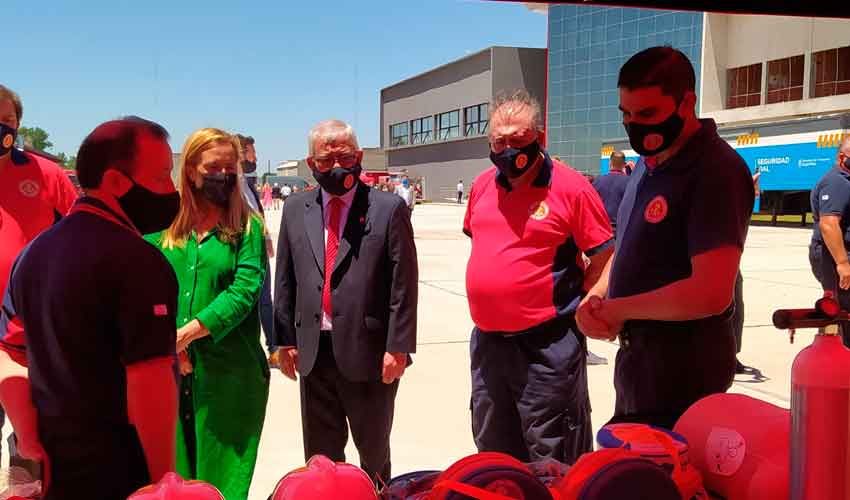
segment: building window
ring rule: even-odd
[[[813,53],[814,79],[812,97],[820,97],[850,93],[850,46]]]
[[[727,70],[728,87],[727,109],[760,105],[761,101],[762,63]]]
[[[773,103],[802,100],[803,90],[804,55],[794,56],[794,57],[770,61],[768,61],[767,104]]]
[[[489,117],[488,104],[485,103],[475,106],[468,107],[464,109],[465,135],[470,136],[483,135],[487,134],[489,122]]]
[[[433,142],[434,116],[429,116],[411,121],[412,137],[412,144],[423,144]]]
[[[409,144],[408,122],[405,122],[390,125],[390,143],[391,147],[407,145]]]
[[[460,115],[459,110],[455,110],[438,115],[438,139],[443,140],[453,138],[460,137],[460,126],[459,121]]]

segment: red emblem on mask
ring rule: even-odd
[[[345,190],[346,189],[350,189],[353,187],[355,180],[354,182],[354,177],[351,173],[345,178],[344,183]]]
[[[526,167],[528,163],[528,159],[527,155],[523,154],[519,154],[521,155],[518,155],[515,161],[516,167],[520,169],[524,169]]]

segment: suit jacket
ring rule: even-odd
[[[416,346],[418,283],[418,263],[408,209],[401,197],[371,189],[363,183],[358,183],[340,243],[331,278],[333,331],[331,337],[337,366],[347,379],[357,382],[381,380],[384,352],[414,353]],[[309,375],[315,363],[319,347],[325,251],[322,190],[292,194],[284,206],[279,235],[275,288],[275,338],[278,346],[296,346],[299,352],[298,369],[302,376]]]
[[[251,196],[255,200],[260,214],[264,216],[264,209],[261,197],[256,188],[256,177],[250,176],[246,176],[245,179],[247,185],[250,193],[246,193],[245,192],[246,196]]]

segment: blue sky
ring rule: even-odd
[[[24,101],[24,126],[40,126],[49,132],[55,152],[75,153],[83,137],[98,123],[121,115],[136,114],[163,123],[172,135],[172,147],[178,152],[189,133],[198,127],[215,126],[255,136],[262,169],[281,160],[299,158],[306,154],[306,135],[312,123],[334,116],[356,125],[362,146],[379,145],[379,90],[385,86],[492,45],[546,47],[546,17],[517,4],[472,0],[250,1],[242,2],[161,0],[133,1],[120,0],[75,2],[24,0],[6,0],[4,5],[4,32],[7,66],[0,75],[0,82],[18,91]]]

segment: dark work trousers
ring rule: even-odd
[[[736,344],[736,353],[740,353],[742,345],[742,335],[744,326],[745,310],[743,295],[743,278],[739,269],[736,279],[734,290],[734,307],[733,325]]]
[[[820,283],[825,291],[832,291],[837,299],[843,310],[850,311],[850,290],[841,290],[836,269],[836,265],[832,256],[825,244],[815,241],[810,244],[809,259],[813,274]],[[850,348],[850,323],[846,322],[840,322],[840,328],[844,345]]]
[[[262,329],[266,340],[266,345],[270,354],[274,352],[279,348],[274,344],[273,326],[274,324],[273,317],[273,304],[271,294],[271,272],[268,271],[263,282],[259,302],[259,311]]]
[[[513,336],[473,329],[470,346],[472,386],[471,404],[473,437],[479,451],[493,451],[506,453],[524,462],[550,458],[569,464],[574,463],[582,453],[591,451],[593,442],[586,365],[586,340],[577,330],[571,315],[568,319],[554,320],[523,334]]]
[[[47,418],[39,418],[40,437],[51,464],[51,483],[44,500],[90,499],[95,500],[124,500],[132,493],[151,482],[145,457],[134,426],[127,424],[94,423],[90,420],[84,421],[57,417]]]
[[[393,420],[395,399],[399,383],[385,384],[380,380],[369,382],[353,382],[346,379],[339,371],[334,358],[330,334],[322,332],[317,360],[310,374],[301,378],[302,427],[306,460],[319,453],[335,461],[345,462],[344,450],[348,439],[349,427],[361,459],[361,468],[375,481],[378,476],[384,483],[388,483],[391,477],[390,437]]]
[[[457,203],[460,204],[462,203],[463,193],[462,191],[458,191],[457,194]]]
[[[615,415],[609,423],[629,422],[649,424],[671,429],[683,413],[697,400],[712,394],[725,392],[731,385],[735,372],[735,340],[732,322],[733,310],[731,306],[724,314],[702,320],[685,322],[671,322],[649,321],[627,322],[620,336],[620,346],[616,358],[614,382],[616,392]]]

